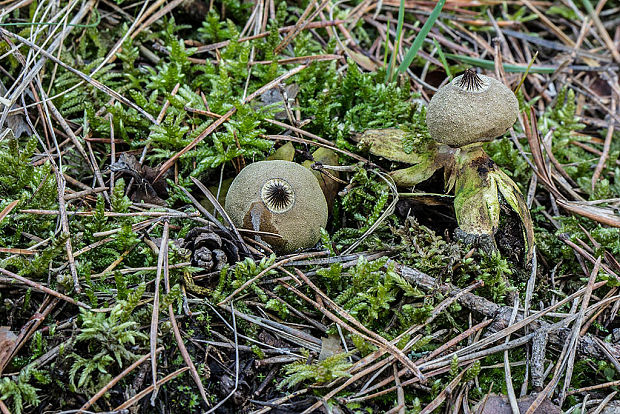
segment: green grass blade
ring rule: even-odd
[[[389,29],[390,25],[390,19],[388,16],[386,35],[385,43],[384,48],[384,54],[383,65],[386,69],[386,77],[385,81],[387,82],[387,75],[388,77],[387,68],[387,62],[389,50],[389,41],[390,33]]]
[[[393,52],[390,61],[390,65],[386,74],[386,82],[392,82],[392,74],[395,63],[399,50],[402,35],[404,20],[404,10],[405,0],[401,0],[400,2],[398,20],[396,34],[396,38]],[[388,30],[389,32],[389,25]]]
[[[412,62],[420,48],[427,35],[434,24],[440,13],[444,5],[446,0],[439,0],[437,4],[431,13],[429,17],[414,40],[411,46],[407,52],[401,64],[398,69],[398,74],[405,72]]]
[[[489,60],[447,53],[446,57],[471,65],[486,69],[494,69],[494,61]],[[520,65],[503,63],[503,67],[506,72],[523,73],[528,71],[528,65]],[[531,66],[528,72],[535,73],[552,73],[557,70],[557,66]]]
[[[439,57],[439,58],[450,81],[452,80],[452,76],[450,68],[447,62],[446,57],[442,50],[440,45],[437,40],[433,37],[433,41],[438,53]]]
[[[536,51],[534,55],[530,61],[527,67],[526,71],[523,75],[517,87],[514,91],[515,94],[517,94],[520,88],[524,82],[529,72],[530,71],[534,61],[536,58],[538,54],[538,51]]]

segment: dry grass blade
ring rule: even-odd
[[[15,84],[16,88],[10,96],[8,104],[5,101],[5,107],[0,118],[0,126],[4,125],[10,108],[22,94],[24,90],[28,87],[35,76],[38,76],[46,60],[41,57],[29,71],[28,73],[22,73],[22,82]],[[48,48],[48,52],[54,52],[60,45],[65,36],[73,29],[73,26],[81,22],[84,17],[91,11],[97,0],[90,0],[86,3],[83,3],[81,8],[72,19],[69,25],[58,35],[56,37]],[[16,36],[0,27],[0,33],[8,34],[9,37]]]
[[[601,256],[599,256],[590,275],[586,289],[582,299],[581,308],[574,324],[573,331],[570,340],[570,346],[565,378],[562,390],[560,394],[560,401],[559,405],[561,406],[567,394],[568,388],[571,382],[579,335],[584,321],[586,310],[588,306],[592,292],[593,287],[601,265]]]
[[[486,319],[474,326],[466,330],[431,352],[431,353],[420,360],[419,362],[423,362],[431,360],[437,356],[443,353],[456,345],[460,342],[466,339],[472,335],[477,334],[489,325],[493,321],[490,319]]]
[[[380,226],[394,211],[399,199],[398,190],[391,176],[378,171],[374,172],[387,184],[392,194],[392,200],[382,213],[380,217],[350,246],[341,253],[345,255],[352,253],[356,248]]]
[[[78,150],[78,151],[85,161],[90,169],[94,172],[95,168],[92,163],[90,158],[87,154],[82,145],[80,141],[77,137],[64,118],[55,106],[51,100],[46,103],[50,111],[56,120],[58,121],[65,132],[70,138],[72,142]]]
[[[333,21],[309,22],[304,27],[305,30],[323,28],[344,23],[344,20],[335,20]],[[230,40],[224,41],[209,45],[203,46],[196,47],[196,53],[202,53],[224,48],[231,44]],[[270,32],[264,32],[252,36],[242,37],[236,41],[240,43],[252,40],[260,39],[269,36]],[[278,33],[288,33],[295,29],[296,26],[286,26],[278,29]]]
[[[591,187],[594,192],[594,190],[597,182],[599,181],[600,175],[603,170],[608,159],[615,128],[615,122],[612,120],[610,120],[609,125],[605,139],[602,153],[594,171],[591,182]],[[617,104],[617,99],[614,97],[612,97],[610,110],[614,113],[616,112]]]
[[[24,277],[20,276],[5,269],[0,268],[0,273],[1,273],[10,278],[18,281],[38,291],[48,294],[72,304],[86,309],[92,309],[91,306],[79,301],[77,301],[65,295],[60,293],[40,284],[41,283],[34,282]]]
[[[277,407],[296,397],[304,394],[308,392],[308,388],[303,388],[305,389],[298,390],[289,394],[289,395],[268,402],[272,407],[266,407],[252,412],[249,414],[264,414],[270,411],[273,407]]]
[[[209,406],[210,402],[207,396],[204,386],[196,368],[183,342],[173,309],[172,303],[170,304],[168,309],[172,328],[178,347],[183,359],[186,364],[204,402]],[[158,385],[158,383],[153,385],[154,391]]]
[[[329,148],[335,150],[334,143],[328,140],[311,133],[299,128],[284,123],[276,120],[270,119],[265,119],[265,121],[269,123],[303,135],[313,139],[327,146],[326,148]]]
[[[279,282],[292,291],[305,301],[311,304],[328,318],[348,331],[360,336],[381,348],[400,362],[415,375],[417,379],[424,378],[417,366],[399,349],[395,345],[379,335],[369,330],[336,304],[319,289],[315,286],[313,282],[309,279],[300,271],[296,269],[298,275],[336,314],[331,312],[318,302],[311,299],[297,289],[283,282]],[[321,401],[326,401],[334,395],[334,390],[325,396]],[[310,412],[320,406],[320,401],[305,411]],[[343,322],[343,319],[352,325],[351,326]],[[350,383],[353,379],[349,379],[345,384]]]
[[[352,333],[380,347],[387,347],[391,354],[410,370],[414,373],[418,372],[421,375],[415,379],[422,377],[422,374],[412,361],[397,348],[388,342],[382,337],[383,341],[376,339],[377,334],[370,332],[371,336],[368,335],[369,331],[355,320],[351,321],[348,319],[354,319],[344,312],[338,312],[340,317],[331,312],[317,302],[312,300],[297,289],[283,282],[279,282],[284,286],[296,294],[301,298],[312,305],[332,321],[338,324],[343,328]],[[303,414],[309,414],[322,405],[327,402],[329,398],[334,395],[333,391],[325,396],[313,405],[305,410]],[[352,323],[355,327],[350,326],[342,322],[341,317]],[[361,331],[357,329],[355,328],[361,328]],[[349,379],[345,384],[351,380]]]
[[[222,306],[229,302],[238,294],[244,290],[249,286],[254,283],[262,277],[268,272],[276,268],[281,267],[287,264],[296,260],[302,260],[310,257],[314,257],[326,255],[329,252],[320,252],[318,253],[309,253],[294,255],[290,257],[286,258],[275,263],[266,268],[258,274],[247,281],[225,298],[218,303],[218,306]]]
[[[430,414],[440,406],[456,389],[462,378],[467,371],[467,368],[461,371],[439,394],[434,400],[420,411],[420,414]]]
[[[341,55],[329,54],[324,55],[312,55],[302,56],[291,58],[286,58],[273,60],[261,61],[253,61],[248,64],[252,65],[268,65],[273,63],[284,64],[307,63],[316,62],[345,59]]]
[[[279,55],[284,49],[294,38],[313,18],[312,16],[308,19],[309,14],[315,6],[317,1],[311,1],[306,8],[291,31],[289,31],[283,40],[278,44],[274,50],[274,55]],[[317,6],[317,8],[313,14],[315,16],[328,4],[328,0],[323,0],[320,5]]]
[[[522,114],[522,118],[525,130],[525,132],[535,165],[535,171],[539,178],[545,185],[555,196],[563,198],[559,192],[555,187],[549,175],[549,173],[545,164],[541,148],[540,136],[537,128],[535,112],[532,107],[529,116],[525,113]]]
[[[423,324],[415,325],[399,336],[391,342],[395,344],[406,335],[412,335],[416,332],[429,324],[452,304],[465,294],[474,289],[481,286],[482,282],[478,282],[465,289],[460,291],[455,294],[450,296],[436,306],[431,315]],[[384,353],[384,350],[378,350],[357,362],[348,372],[353,373],[365,366],[367,367],[356,374],[347,381],[349,383],[356,379],[368,374],[370,372],[374,372],[394,360],[392,356],[374,363],[371,362],[378,360]],[[464,339],[479,331],[490,324],[492,320],[487,320],[479,324],[458,335],[426,356],[415,362],[419,365],[434,358],[457,344]],[[393,377],[389,377],[382,380],[376,384],[361,391],[350,401],[356,401],[361,396],[386,385],[396,379]],[[406,352],[416,343],[418,339],[414,338],[403,347],[403,351]],[[339,392],[348,384],[346,383],[333,390],[332,393]],[[398,372],[397,376],[402,376],[407,373],[407,369],[403,368]]]
[[[418,379],[423,380],[424,376],[413,361],[406,356],[403,351],[387,340],[378,334],[368,329],[338,305],[324,293],[306,276],[300,270],[295,269],[298,275],[318,296],[322,298],[325,303],[341,318],[348,322],[363,333],[362,337],[369,337],[373,343],[377,344],[379,347],[387,349],[389,353],[411,371]],[[319,309],[323,307],[317,302],[313,302]],[[335,321],[341,322],[337,317]]]
[[[233,108],[216,120],[204,131],[195,138],[184,148],[169,159],[160,167],[160,171],[154,180],[155,181],[161,178],[163,174],[171,168],[179,157],[188,152],[225,122],[233,116],[238,109],[234,106]],[[260,88],[252,94],[245,98],[243,103],[246,104],[250,102],[258,96],[284,80],[300,72],[309,65],[305,64],[297,67],[278,77],[272,81]]]
[[[599,16],[600,13],[607,0],[600,0],[595,10],[589,0],[583,0],[583,3],[599,33],[605,44],[605,45],[617,63],[620,63],[620,53],[617,48],[603,24]]]
[[[511,408],[514,413],[519,413],[519,409],[518,404],[515,393],[512,379],[512,375],[510,365],[510,361],[508,349],[504,350],[504,364],[505,378],[507,390],[507,393]],[[519,299],[517,295],[514,300],[514,304],[513,308],[508,325],[509,326],[513,324],[516,318],[518,312],[519,306]],[[505,340],[505,344],[509,343],[510,339],[510,334],[507,334]]]
[[[124,378],[136,368],[150,358],[151,358],[151,354],[146,354],[141,357],[129,366],[118,375],[111,380],[100,390],[94,395],[85,403],[82,406],[78,411],[79,412],[86,410],[94,404],[106,393],[120,381]],[[165,348],[161,347],[156,350],[156,354],[162,351]]]
[[[297,345],[301,348],[308,349],[317,352],[321,352],[321,340],[305,332],[265,318],[257,317],[245,314],[228,306],[224,306],[223,309],[227,310],[233,315],[254,324],[283,338]],[[232,326],[229,328],[234,331]],[[296,359],[300,356],[295,355]]]
[[[174,0],[165,5],[163,8],[154,13],[154,12],[158,7],[166,1],[162,0],[157,0],[154,4],[150,6],[146,13],[139,19],[136,21],[145,21],[141,25],[131,36],[132,39],[147,28],[152,24],[181,4],[183,0]],[[148,15],[150,17],[147,19]]]
[[[9,363],[16,356],[18,352],[35,333],[38,328],[55,308],[58,303],[58,298],[51,299],[47,296],[41,304],[34,315],[22,326],[18,335],[14,340],[9,342],[10,347],[8,350],[4,349],[0,354],[0,374],[2,374]]]
[[[226,221],[230,226],[240,244],[240,246],[247,251],[247,246],[236,227],[217,199],[211,194],[210,190],[199,181],[193,177],[191,177],[192,180],[207,198],[214,208]],[[200,205],[184,188],[184,191],[190,198],[198,209],[223,230],[229,232],[219,221],[204,208],[198,207]]]
[[[30,41],[1,27],[0,28],[0,33],[8,37],[13,38],[26,45],[34,49],[46,58],[61,66],[67,70],[81,78],[89,84],[107,94],[122,103],[134,109],[150,121],[155,124],[157,123],[155,118],[153,118],[150,114],[130,100],[124,97],[117,92],[100,82],[61,61],[53,55]]]
[[[394,363],[392,367],[393,369],[393,373],[395,384],[397,388],[397,399],[398,405],[391,410],[390,411],[394,413],[398,412],[398,414],[405,414],[406,410],[405,401],[405,394],[398,375],[398,369]]]
[[[583,393],[587,393],[594,390],[607,388],[616,386],[620,385],[620,380],[616,380],[618,381],[613,381],[595,385],[581,388],[572,390],[567,393],[567,395],[571,395]]]
[[[136,217],[140,216],[149,217],[176,218],[187,218],[198,217],[199,213],[187,213],[172,211],[142,211],[125,213],[106,211],[102,214],[106,217]],[[23,209],[18,212],[25,214],[48,215],[59,215],[58,210]],[[68,211],[67,216],[81,216],[88,217],[93,216],[97,213],[93,211]]]
[[[239,357],[239,352],[237,330],[236,320],[232,301],[230,307],[231,308],[232,320],[232,327],[234,335],[235,353],[235,382],[234,387],[227,396],[206,412],[204,414],[210,414],[214,412],[225,403],[228,399],[232,397],[237,390],[239,385],[240,362]]]
[[[576,344],[581,325],[583,321],[583,314],[587,305],[585,299],[589,300],[594,284],[595,277],[591,276],[597,274],[600,266],[600,257],[598,263],[593,270],[588,284],[585,289],[581,310],[578,315],[574,315],[572,319],[577,319],[570,338],[564,345],[561,352],[554,369],[553,377],[548,384],[536,397],[525,414],[533,414],[538,408],[545,398],[550,397],[559,383],[562,369],[566,368],[566,381],[563,389],[561,393],[561,399],[565,398],[567,389],[570,384],[570,380],[572,373],[574,357],[577,344]]]
[[[165,220],[163,232],[160,244],[156,251],[158,253],[157,268],[154,284],[154,291],[150,329],[150,334],[149,338],[150,342],[151,367],[151,371],[153,386],[153,392],[151,396],[151,403],[153,406],[158,393],[157,380],[157,363],[156,354],[158,333],[160,305],[160,288],[162,272],[164,271],[164,265],[167,264],[169,223]]]
[[[612,364],[616,370],[616,371],[620,371],[620,362],[618,356],[619,355],[614,355],[612,351],[600,338],[596,337],[595,336],[595,340],[597,344],[602,351],[606,356],[607,358]],[[619,298],[615,298],[616,302]],[[580,334],[581,336],[581,331]]]
[[[119,411],[127,409],[150,393],[155,386],[151,385],[138,393],[133,397],[129,399],[122,404],[115,408],[114,411]],[[173,379],[174,379],[189,369],[188,366],[181,368],[159,380],[156,385],[159,387]]]
[[[20,200],[15,200],[11,202],[0,212],[0,222],[5,219],[15,207],[19,204]]]
[[[549,19],[544,13],[540,12],[537,7],[528,0],[521,0],[522,3],[535,13],[538,17],[553,33],[557,35],[560,40],[568,46],[573,47],[575,46],[575,42],[571,39],[557,26],[553,23]]]
[[[40,253],[40,251],[35,250],[31,250],[15,248],[8,248],[0,247],[0,253],[8,253],[20,255],[34,255]]]
[[[65,243],[65,249],[70,268],[70,272],[72,277],[74,290],[77,294],[81,293],[81,289],[75,260],[73,253],[71,238],[71,234],[67,216],[65,198],[64,200],[65,192],[65,187],[66,183],[63,176],[60,174],[59,169],[54,166],[53,167],[56,178],[58,193],[58,208],[63,236],[66,237]]]
[[[576,203],[559,199],[557,201],[558,205],[568,211],[591,219],[606,225],[614,227],[620,227],[620,217],[611,209],[590,206],[580,205]]]
[[[597,407],[596,409],[591,412],[591,414],[601,414],[605,408],[606,406],[613,398],[618,392],[619,391],[613,391],[604,398]]]
[[[550,331],[551,328],[557,329],[561,326],[557,324],[553,325],[538,320],[561,306],[581,296],[585,293],[586,288],[584,287],[550,306],[537,312],[532,312],[530,315],[511,326],[486,337],[479,341],[434,361],[433,365],[438,363],[445,364],[455,355],[460,358],[467,353],[487,346],[505,337],[507,334],[515,332],[529,325],[536,320],[543,328]],[[500,306],[486,299],[470,293],[466,293],[458,302],[467,307],[488,317],[493,317],[497,319],[497,315],[502,314],[500,311]],[[438,284],[437,280],[423,273],[409,267],[400,265],[397,269],[405,279],[418,286],[426,290],[437,288]],[[608,281],[602,281],[594,284],[593,291],[606,285]],[[550,339],[558,345],[564,344],[564,338],[555,337]],[[592,338],[587,335],[580,340],[593,342]],[[421,364],[422,367],[431,364]],[[585,349],[583,346],[579,349]]]

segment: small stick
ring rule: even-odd
[[[153,385],[151,385],[140,392],[114,409],[117,412],[125,409],[131,406],[141,399],[143,398],[153,390]],[[157,382],[157,386],[160,387],[164,384],[178,376],[189,369],[188,366],[181,368],[166,376]]]
[[[116,384],[130,373],[136,368],[143,363],[148,359],[151,358],[151,354],[145,354],[140,358],[124,370],[118,375],[109,382],[100,390],[87,401],[78,411],[79,414],[82,411],[86,410],[94,404],[106,393]],[[156,353],[160,352],[165,348],[161,347],[155,351]]]
[[[593,192],[596,184],[599,181],[600,175],[606,164],[609,154],[611,147],[611,143],[614,133],[615,126],[615,122],[610,118],[608,129],[604,143],[603,151],[598,162],[592,177],[591,186]],[[611,102],[611,111],[615,113],[617,105],[617,101],[615,97],[612,97]]]
[[[169,225],[168,221],[165,221],[161,241],[159,248],[158,255],[157,270],[155,280],[155,288],[153,300],[153,307],[150,328],[150,345],[151,367],[153,386],[153,392],[151,396],[151,405],[154,406],[158,391],[157,382],[157,369],[156,350],[158,326],[159,322],[160,300],[160,283],[164,265],[164,261],[168,253]]]
[[[510,362],[508,350],[507,348],[504,352],[504,362],[505,378],[507,390],[507,393],[511,408],[513,413],[519,413],[519,409],[518,404],[516,397],[512,380],[512,376],[510,366]],[[519,296],[515,295],[514,305],[513,308],[508,325],[509,326],[513,324],[516,318],[518,312],[519,304]],[[510,334],[506,335],[505,344],[509,342],[510,338]]]
[[[220,126],[234,115],[237,109],[236,107],[233,107],[225,114],[220,118],[213,122],[207,129],[197,136],[194,140],[164,163],[160,168],[160,170],[154,181],[157,181],[169,169],[173,166],[177,159],[187,152],[192,149]],[[278,77],[257,90],[253,93],[244,99],[243,104],[247,104],[255,98],[284,80],[300,72],[304,69],[308,67],[308,63],[297,67]]]
[[[51,289],[38,283],[31,281],[26,278],[13,273],[5,269],[0,268],[0,273],[1,273],[26,285],[38,291],[48,294],[72,304],[78,306],[91,310],[91,306],[79,301],[77,301],[65,295]]]
[[[589,393],[594,390],[617,386],[619,386],[620,384],[620,380],[615,380],[617,381],[605,382],[607,383],[598,384],[581,388],[573,390],[572,390],[566,394],[568,395],[572,395],[582,393]]]
[[[150,114],[133,102],[118,93],[109,87],[65,63],[29,40],[0,27],[0,33],[5,36],[13,38],[26,45],[34,49],[46,58],[61,66],[70,72],[81,78],[96,88],[137,111],[154,124],[156,124],[156,120]]]

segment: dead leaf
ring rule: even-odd
[[[5,366],[8,361],[5,359],[9,358],[12,353],[17,339],[17,335],[12,332],[9,327],[5,326],[0,326],[0,367]]]
[[[261,96],[261,101],[257,104],[260,106],[265,106],[280,103],[280,107],[284,110],[273,115],[277,119],[288,119],[288,117],[284,105],[285,96],[289,106],[293,104],[299,90],[299,85],[295,84],[283,86],[277,86],[264,92]]]
[[[165,199],[168,198],[167,184],[164,177],[156,181],[154,180],[158,175],[160,170],[159,166],[154,168],[147,165],[140,164],[135,156],[127,153],[123,153],[116,162],[112,163],[109,167],[110,171],[128,176],[134,179],[134,190],[130,196],[131,200],[135,202],[143,202],[160,205],[166,205]]]
[[[411,164],[418,164],[426,158],[424,155],[436,146],[434,142],[429,140],[425,141],[420,140],[419,145],[416,145],[416,149],[410,153],[405,152],[403,148],[403,143],[410,133],[399,129],[390,128],[384,129],[370,129],[352,137],[354,141],[358,142],[358,147],[362,148],[367,147],[369,152],[374,155],[382,157],[392,161],[396,161]]]
[[[322,361],[332,356],[342,353],[343,351],[341,344],[341,340],[339,336],[333,334],[326,337],[322,338],[321,346],[321,350],[319,356],[319,361]]]
[[[303,166],[310,169],[318,180],[328,205],[328,210],[331,213],[335,199],[338,193],[340,187],[340,183],[331,177],[338,179],[340,176],[337,171],[326,169],[322,171],[312,168],[313,165],[318,164],[329,166],[338,166],[339,164],[338,155],[330,149],[324,148],[321,147],[312,153],[313,160],[307,160],[302,163]]]
[[[474,413],[479,414],[512,414],[512,410],[507,397],[502,395],[490,395],[482,407],[482,402],[477,405],[474,410]],[[538,407],[533,414],[559,414],[562,412],[560,408],[552,403],[547,397]],[[534,395],[528,395],[517,400],[520,413],[525,413],[537,397]]]
[[[378,65],[374,62],[368,57],[361,53],[356,52],[350,49],[345,46],[345,51],[350,58],[361,67],[365,70],[370,72],[374,72],[378,69]]]
[[[23,135],[28,136],[32,135],[32,131],[29,126],[23,113],[24,112],[11,112],[6,119],[6,127],[11,130],[17,139]],[[3,83],[0,80],[0,96],[6,95],[6,89]],[[20,108],[20,106],[16,103],[11,106],[10,110],[12,111]]]

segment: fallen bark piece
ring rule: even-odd
[[[465,293],[457,299],[460,304],[487,317],[493,318],[494,322],[489,327],[490,333],[497,332],[508,326],[513,307],[499,305],[473,293]],[[416,269],[396,263],[394,268],[408,281],[426,290],[438,290],[445,294],[459,289],[455,286],[447,283],[442,283],[438,280]],[[607,355],[597,343],[594,336],[587,333],[580,337],[577,347],[577,353],[581,356],[594,358],[603,360],[607,359]],[[561,348],[568,338],[572,328],[562,327],[547,332],[549,345]],[[551,323],[539,319],[533,321],[528,325],[531,332],[538,330],[546,331],[551,327]],[[620,359],[620,345],[612,343],[606,343],[606,349],[613,358]],[[523,315],[520,311],[516,318],[515,323],[523,320]]]

